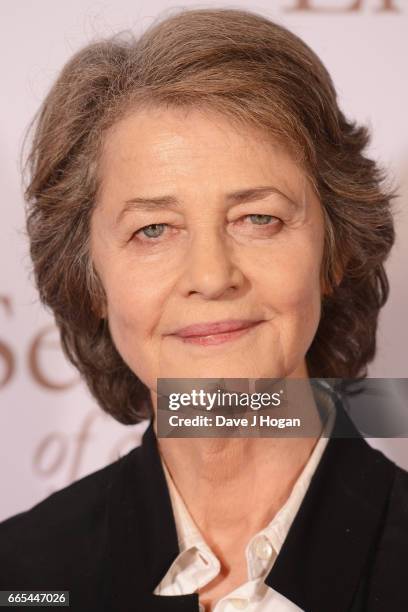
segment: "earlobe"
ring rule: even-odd
[[[322,297],[327,297],[333,294],[333,288],[329,286],[325,283],[323,287],[322,288]]]
[[[343,279],[344,273],[340,266],[336,266],[334,272],[334,282],[330,283],[329,280],[322,275],[321,278],[321,292],[323,297],[332,295],[337,287],[339,286]]]
[[[106,304],[104,303],[100,306],[99,311],[99,315],[98,313],[99,318],[103,320],[107,318],[107,313]]]
[[[345,266],[344,264],[337,261],[334,267],[334,279],[335,285],[336,287],[340,285],[342,281],[344,276]]]
[[[90,278],[89,282],[92,312],[94,313],[96,317],[102,320],[107,319],[107,300],[103,285],[101,281],[98,273],[92,261],[91,263]]]
[[[99,295],[97,296],[93,296],[93,299],[91,305],[91,309],[93,313],[98,319],[103,320],[107,318],[107,314],[106,301],[103,296]]]

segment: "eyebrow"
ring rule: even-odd
[[[155,210],[176,209],[180,209],[180,201],[174,196],[166,195],[158,197],[137,197],[127,200],[124,206],[119,213],[116,219],[116,225],[120,223],[123,217],[128,213],[135,210],[151,211]],[[236,191],[226,194],[225,201],[230,204],[244,203],[265,198],[270,195],[275,193],[283,197],[295,208],[299,207],[291,198],[274,186],[258,186],[260,187],[249,188]]]

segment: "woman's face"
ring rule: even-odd
[[[156,391],[156,378],[267,378],[307,376],[305,356],[318,327],[321,298],[320,272],[323,252],[324,230],[321,206],[304,173],[282,146],[270,141],[253,128],[238,129],[217,114],[189,111],[149,109],[137,112],[118,123],[107,135],[101,162],[102,190],[91,222],[91,248],[94,264],[107,294],[106,315],[114,343],[127,365],[152,391]],[[257,322],[243,331],[218,336],[198,328],[195,339],[177,334],[178,330],[198,323],[211,323],[228,320]]]

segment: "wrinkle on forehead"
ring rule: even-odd
[[[214,195],[221,186],[226,192],[254,186],[250,167],[255,164],[260,171],[256,180],[269,184],[276,180],[277,186],[285,186],[289,194],[303,211],[302,219],[306,218],[308,203],[314,192],[313,184],[297,160],[284,145],[253,126],[242,124],[241,128],[224,116],[196,111],[198,117],[207,121],[216,129],[215,137],[210,128],[207,135],[202,123],[198,128],[198,145],[194,141],[194,121],[192,125],[193,134],[185,129],[185,121],[192,113],[173,114],[161,111],[156,123],[154,110],[150,109],[147,113],[137,112],[121,120],[113,127],[105,140],[101,166],[101,178],[108,183],[113,180],[117,183],[129,182],[129,192],[125,199],[138,196],[138,191],[151,190],[150,171],[157,163],[157,171],[154,175],[154,195],[166,194],[180,187],[179,179],[188,178],[187,185],[191,192],[196,172],[202,183],[196,186],[198,192],[202,186],[209,190],[210,183],[214,180]],[[235,177],[228,166],[234,163],[234,155],[237,162],[238,170]],[[227,184],[229,176],[233,176],[235,184]],[[264,150],[270,150],[270,161]],[[216,135],[217,131],[222,134],[219,140]],[[215,151],[213,161],[211,151]],[[239,158],[243,155],[244,164]],[[246,167],[249,173],[245,177]]]

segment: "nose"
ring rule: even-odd
[[[183,276],[180,281],[184,295],[199,294],[206,299],[212,299],[220,297],[226,293],[240,288],[244,281],[244,276],[239,266],[234,260],[233,248],[227,236],[217,229],[212,228],[205,231],[201,231],[192,238],[186,258]]]

